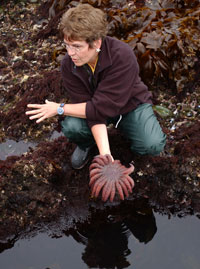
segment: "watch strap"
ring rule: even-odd
[[[63,103],[61,103],[59,107],[58,106],[57,111],[58,115],[63,115],[64,113],[64,108],[63,108],[65,104]]]

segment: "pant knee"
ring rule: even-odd
[[[165,146],[166,142],[166,136],[164,133],[162,139],[158,138],[159,139],[149,139],[143,142],[137,143],[132,142],[131,149],[132,151],[137,153],[141,155],[150,155],[155,156],[160,154],[163,150]]]
[[[151,143],[150,143],[146,146],[147,154],[150,155],[155,156],[160,154],[163,150],[166,143],[166,139],[165,139],[161,141],[157,140],[151,141]]]
[[[66,117],[62,123],[61,122],[62,127],[62,131],[67,138],[68,138],[69,142],[72,142],[76,144],[81,148],[84,149],[91,146],[95,144],[91,131],[89,128],[85,119],[78,118],[72,117]]]
[[[71,117],[66,117],[61,123],[62,127],[62,131],[66,137],[70,139],[74,137],[74,135],[80,133],[81,129],[81,125],[79,119],[77,118],[78,119]]]

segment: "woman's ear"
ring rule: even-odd
[[[96,49],[96,52],[100,52],[101,51],[100,47],[101,49],[102,40],[100,39],[96,40],[95,40],[93,44],[94,44],[94,48]]]

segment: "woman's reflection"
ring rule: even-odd
[[[157,230],[155,219],[151,208],[143,200],[139,200],[134,202],[134,205],[127,204],[115,210],[109,210],[92,214],[92,216],[89,222],[79,225],[78,229],[69,232],[68,234],[72,235],[76,241],[83,243],[86,247],[82,255],[82,259],[89,267],[98,268],[126,268],[131,264],[127,261],[127,257],[131,252],[128,246],[128,239],[131,233],[141,242],[148,243],[154,236]]]

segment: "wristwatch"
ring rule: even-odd
[[[58,115],[63,115],[64,113],[64,108],[63,108],[65,104],[63,103],[61,103],[59,107],[58,106],[57,111]]]

